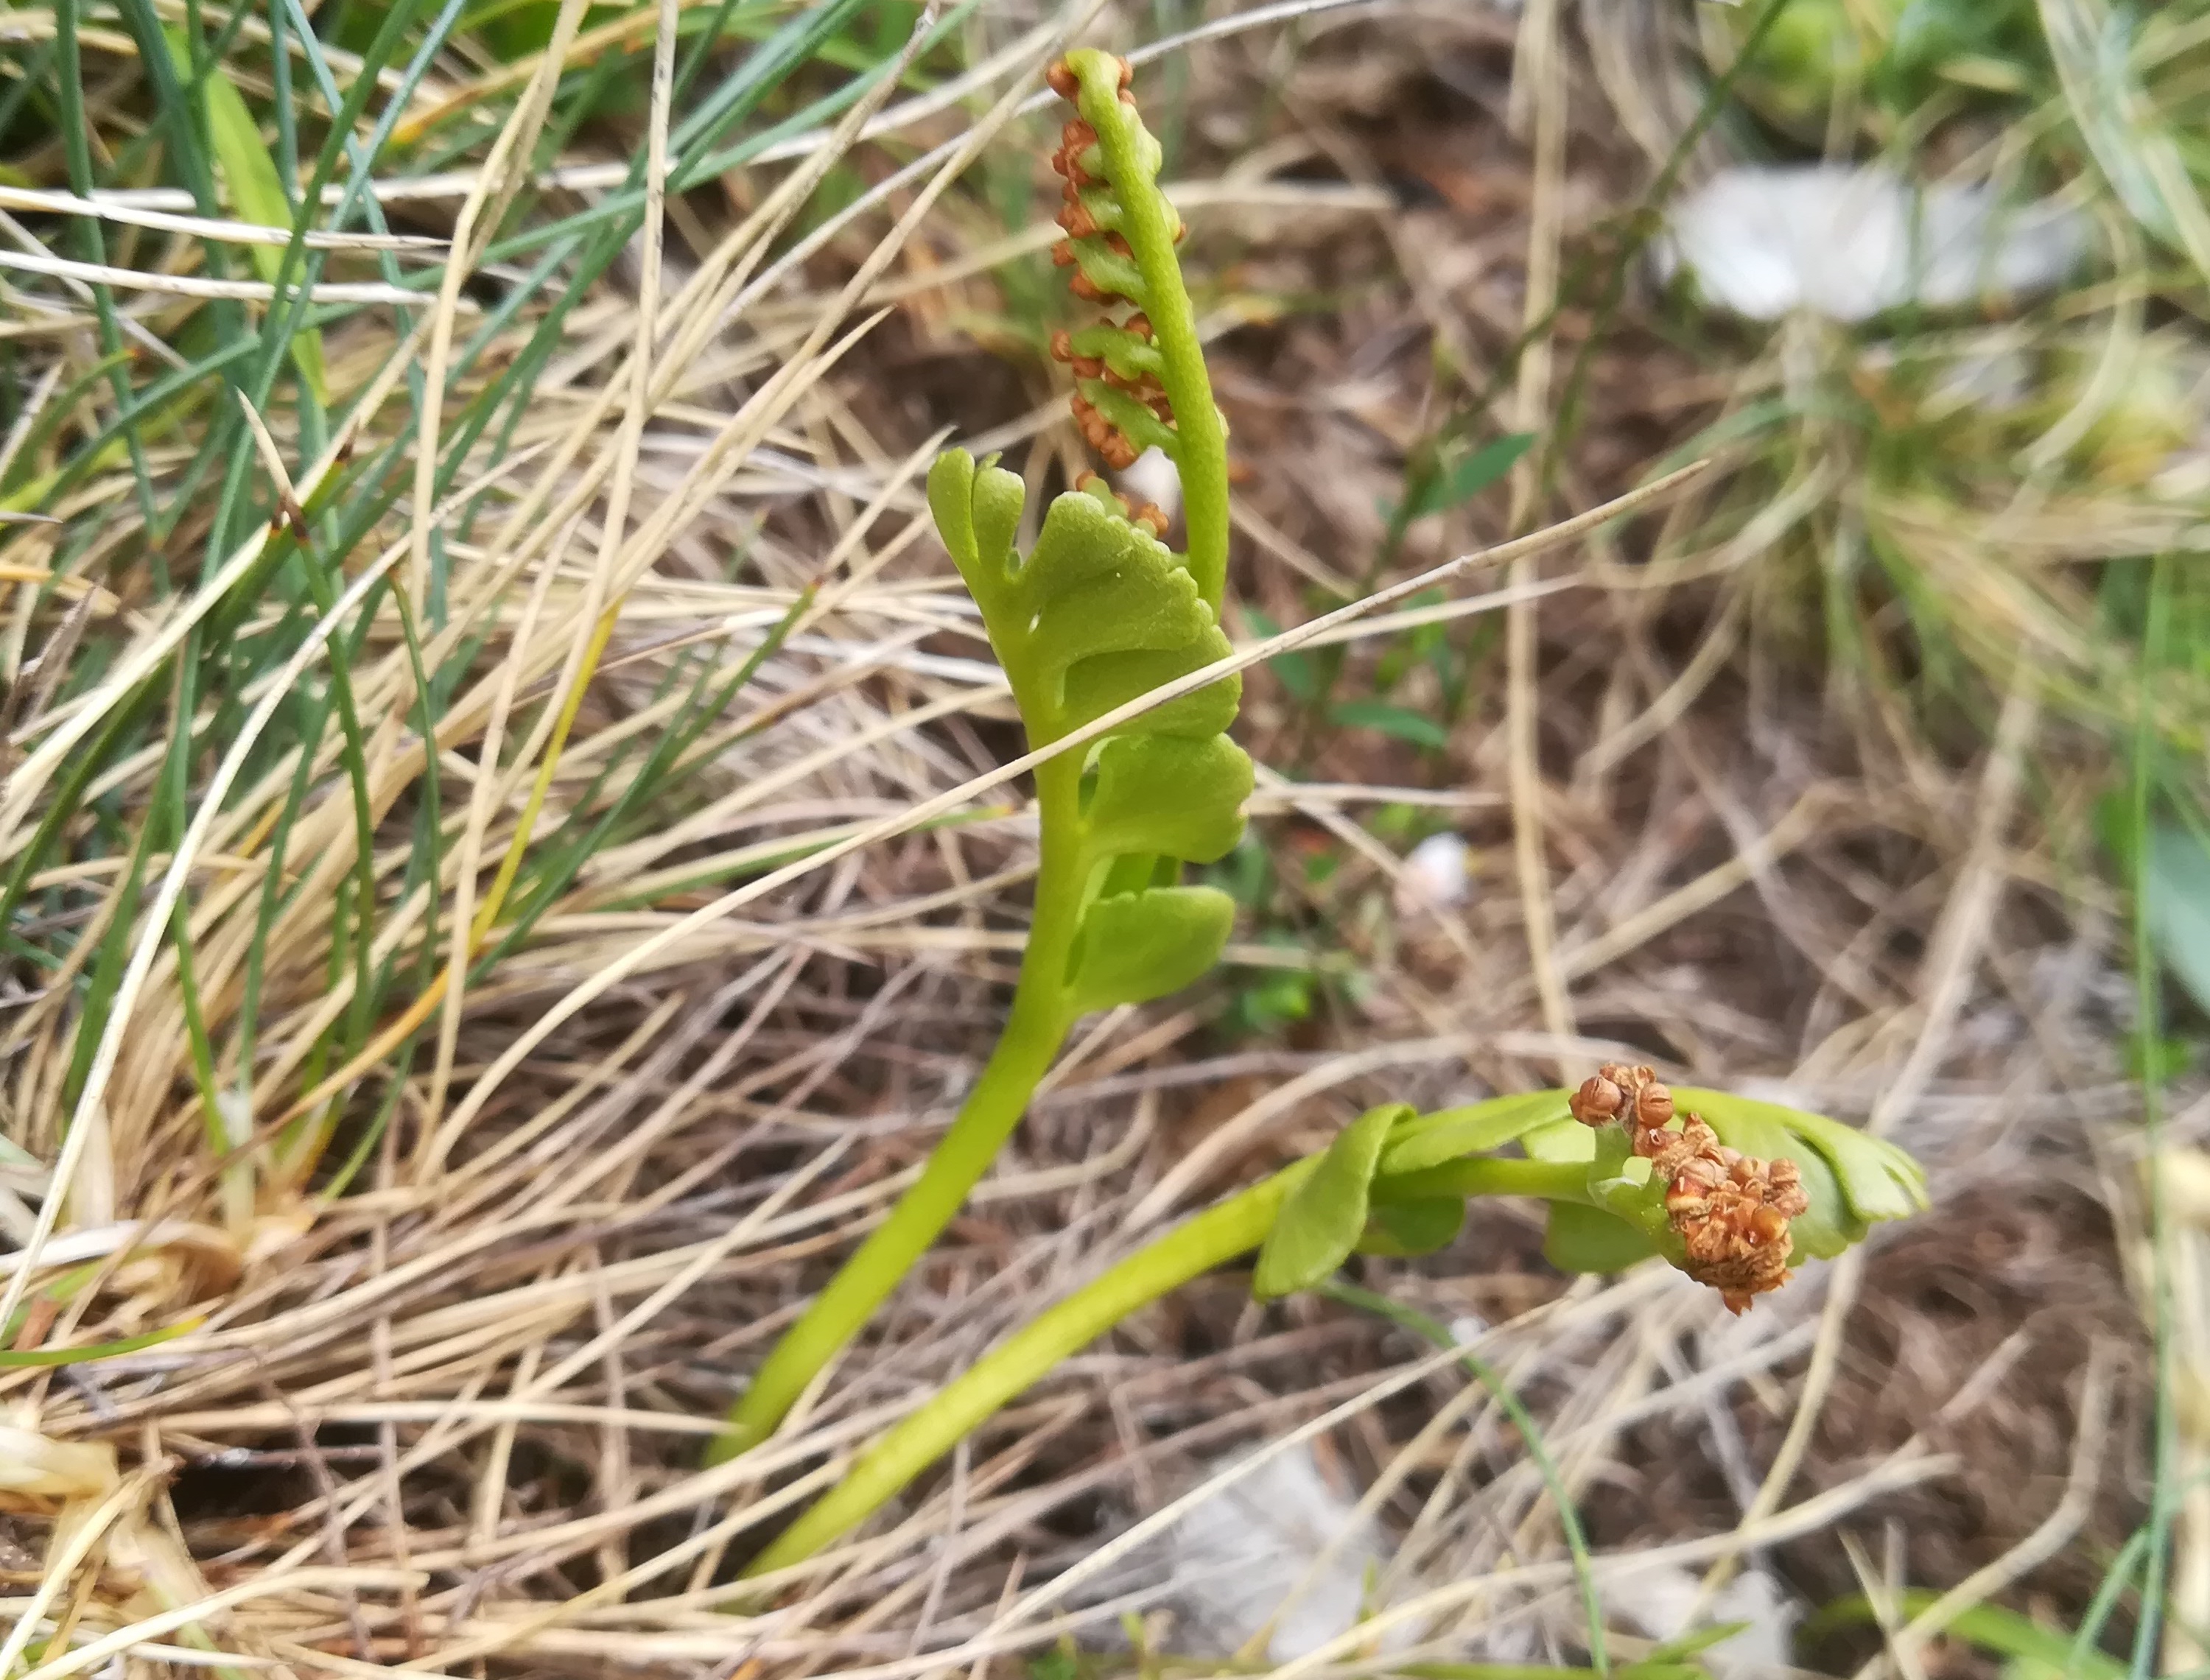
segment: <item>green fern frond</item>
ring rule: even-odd
[[[1174,864],[1214,862],[1237,844],[1253,775],[1249,758],[1223,733],[1238,708],[1241,680],[1231,676],[1144,714],[1093,745],[1075,776],[1039,776],[1045,879],[1072,882],[1083,899],[1077,932],[1058,980],[1066,1015],[1162,996],[1193,981],[1216,961],[1232,921],[1233,902],[1214,888],[1173,885]],[[929,501],[939,530],[977,604],[1034,747],[1042,747],[1116,706],[1226,655],[1229,646],[1180,558],[1102,494],[1077,490],[1054,498],[1032,553],[1023,562],[1012,547],[1024,497],[1018,476],[955,449],[938,459],[929,478]]]

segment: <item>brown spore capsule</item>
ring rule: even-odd
[[[1569,1100],[1568,1106],[1573,1117],[1585,1125],[1595,1126],[1605,1123],[1616,1117],[1622,1105],[1623,1093],[1613,1081],[1600,1075],[1584,1081]]]

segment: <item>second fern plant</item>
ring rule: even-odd
[[[1114,466],[1155,445],[1173,459],[1181,479],[1189,552],[1177,556],[1161,541],[1167,521],[1145,507],[1132,514],[1096,478],[1053,500],[1030,554],[1015,551],[1025,497],[1017,476],[954,449],[934,463],[927,491],[938,531],[975,599],[1035,750],[1119,706],[1229,653],[1220,623],[1228,524],[1224,426],[1214,402],[1174,250],[1182,226],[1156,183],[1162,154],[1127,94],[1128,67],[1108,53],[1081,50],[1052,67],[1051,85],[1078,106],[1053,165],[1065,180],[1058,262],[1076,269],[1075,292],[1106,308],[1104,321],[1053,341],[1076,375],[1075,416],[1085,437]],[[1036,769],[1040,858],[1031,927],[1010,1014],[999,1044],[921,1177],[764,1362],[713,1450],[723,1460],[764,1441],[939,1236],[1009,1136],[1075,1021],[1088,1012],[1162,997],[1191,983],[1216,962],[1232,924],[1233,902],[1215,889],[1180,884],[1182,864],[1216,861],[1237,844],[1253,774],[1247,756],[1225,736],[1241,697],[1232,677],[1180,697]]]

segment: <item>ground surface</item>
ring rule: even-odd
[[[540,935],[474,984],[384,1132],[361,1097],[337,1130],[371,1143],[359,1192],[316,1209],[270,1199],[247,1239],[160,1246],[140,1288],[149,1310],[202,1301],[214,1317],[196,1340],[109,1368],[17,1377],[24,1429],[168,1459],[172,1520],[150,1502],[111,1558],[105,1600],[240,1589],[223,1647],[303,1667],[919,1673],[1049,1645],[1047,1599],[1019,1599],[1084,1560],[1066,1599],[1102,1641],[1122,1607],[1177,1607],[1157,1639],[1201,1641],[1203,1591],[1100,1546],[1230,1456],[1375,1390],[1431,1353],[1342,1304],[1305,1298],[1264,1310],[1222,1274],[1069,1362],[776,1610],[722,1614],[729,1571],[788,1502],[773,1492],[1180,1211],[1321,1142],[1374,1101],[1440,1105],[1543,1085],[1616,1055],[1646,1059],[1682,1082],[1785,1097],[1893,1137],[1933,1177],[1935,1210],[1874,1243],[1861,1263],[1812,1267],[1749,1316],[1667,1273],[1608,1286],[1554,1272],[1532,1212],[1506,1205],[1420,1262],[1363,1262],[1361,1280],[1438,1320],[1484,1330],[1480,1353],[1527,1401],[1601,1557],[1620,1634],[1670,1631],[1626,1565],[1747,1562],[1772,1587],[1775,1619],[1868,1590],[1948,1588],[2072,1625],[2141,1516],[2148,1489],[2149,1349],[2122,1261],[2136,1242],[2141,1101],[2122,1042],[2132,1018],[2122,907],[2083,855],[2084,810],[2110,785],[2108,744],[2026,683],[1935,698],[1836,656],[1821,604],[1836,587],[1847,477],[1778,485],[1711,428],[1790,382],[1861,378],[1861,346],[1813,322],[1771,330],[1716,316],[1653,280],[1632,214],[1694,105],[1674,32],[1645,11],[1590,5],[1560,23],[1436,3],[1314,16],[1195,48],[1138,81],[1180,181],[1200,183],[1186,249],[1233,436],[1238,640],[1596,503],[1681,452],[1718,468],[1664,511],[1455,587],[1498,599],[1419,633],[1354,643],[1254,673],[1238,733],[1263,778],[1246,847],[1220,868],[1244,907],[1229,964],[1187,997],[1091,1022],[992,1178],[774,1462],[701,1473],[697,1454],[752,1362],[925,1153],[994,1036],[1017,956],[1033,830],[1015,787],[694,928],[676,928],[764,860],[979,775],[1017,750],[1017,732],[948,563],[920,521],[914,471],[942,428],[1006,451],[1034,492],[1084,467],[1041,334],[1065,316],[1057,278],[1034,247],[1005,261],[1006,204],[1042,203],[1047,117],[1011,129],[904,249],[874,292],[893,312],[755,441],[744,475],[716,487],[636,585],[553,804],[588,809],[591,755],[657,726],[669,635],[742,629],[753,641],[834,554],[824,608],[759,669],[694,790],[583,870]],[[1374,1508],[1385,1598],[1433,1594],[1438,1653],[1579,1661],[1585,1623],[1524,1443],[1464,1374],[1445,1366],[1321,1434],[1309,1449],[1323,1481]],[[724,324],[655,422],[635,491],[641,511],[662,506],[726,415],[759,388],[880,231],[833,240],[740,322]],[[108,1218],[220,1222],[209,1174],[173,1166],[182,1012],[163,994],[165,1037],[125,1046]],[[577,319],[515,446],[558,439],[607,377],[635,317],[636,273],[619,268]],[[1449,461],[1523,430],[1543,440],[1513,476],[1392,533],[1409,461],[1440,436]],[[582,545],[542,594],[501,598],[495,641],[549,684],[593,575]],[[671,218],[671,285],[759,197],[746,178]],[[579,983],[633,960],[510,1069],[500,1059]],[[486,797],[479,834],[495,858],[527,779]],[[456,800],[483,786],[481,739],[444,753]],[[330,983],[317,947],[280,988],[306,1012]],[[379,811],[396,883],[419,788]],[[1848,1635],[1801,1659],[1842,1673],[1877,1647]],[[388,615],[359,653],[398,671],[404,639]],[[862,149],[848,190],[887,176],[901,147]],[[33,1057],[19,1089],[51,1107],[57,1064]],[[22,1517],[25,1559],[48,1555],[51,1510]],[[1888,598],[1863,584],[1873,639],[1896,630]],[[1688,184],[1729,154],[1724,135],[1694,151]],[[1935,1651],[1929,1673],[1976,1671],[1962,1651]],[[510,740],[528,737],[535,692],[516,702]]]

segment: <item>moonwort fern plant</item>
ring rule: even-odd
[[[937,529],[979,608],[1034,750],[1145,693],[1229,653],[1220,623],[1229,520],[1223,422],[1215,405],[1174,250],[1183,226],[1156,182],[1162,155],[1128,94],[1128,66],[1100,51],[1077,51],[1051,69],[1052,87],[1078,106],[1053,162],[1065,181],[1059,261],[1075,269],[1074,291],[1106,308],[1105,320],[1053,343],[1075,372],[1077,423],[1111,464],[1126,465],[1153,444],[1174,459],[1182,483],[1188,553],[1175,554],[1160,539],[1168,521],[1150,507],[1132,510],[1095,477],[1053,500],[1030,554],[1015,551],[1025,499],[1019,477],[954,449],[933,464],[927,492]],[[1041,848],[1032,919],[1014,998],[1000,1040],[921,1175],[764,1360],[713,1449],[723,1460],[764,1441],[940,1233],[1011,1133],[1074,1022],[1090,1011],[1156,998],[1186,986],[1215,964],[1232,924],[1233,902],[1217,889],[1180,883],[1184,864],[1214,862],[1236,846],[1253,776],[1248,758],[1224,734],[1240,704],[1240,679],[1229,677],[1154,708],[1089,747],[1043,762],[1035,777]]]
[[[1865,1237],[1875,1223],[1907,1216],[1927,1205],[1923,1172],[1900,1148],[1825,1117],[1711,1090],[1669,1089],[1648,1067],[1608,1065],[1578,1088],[1508,1096],[1422,1117],[1404,1104],[1377,1105],[1350,1123],[1323,1153],[1296,1162],[1171,1229],[1001,1342],[868,1448],[843,1478],[750,1563],[746,1574],[762,1575],[799,1563],[866,1519],[971,1430],[1066,1358],[1144,1305],[1211,1268],[1256,1252],[1253,1293],[1267,1300],[1322,1285],[1355,1254],[1399,1256],[1434,1252],[1456,1236],[1475,1197],[1531,1196],[1549,1204],[1546,1255],[1565,1271],[1609,1273],[1658,1256],[1717,1291],[1733,1312],[1784,1284],[1804,1258],[1833,1258]]]

